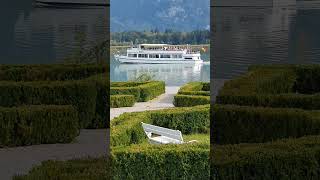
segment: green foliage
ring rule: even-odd
[[[206,96],[192,95],[176,95],[174,98],[174,105],[177,107],[188,107],[195,106],[199,105],[210,104],[210,96]]]
[[[145,102],[150,100],[164,93],[165,91],[165,83],[161,81],[149,81],[147,82],[113,82],[111,83],[110,94],[113,95],[134,95],[136,99],[136,101],[141,102]]]
[[[320,136],[308,136],[296,139],[285,139],[267,143],[253,144],[221,145],[212,145],[210,155],[211,173],[211,179],[218,180],[251,179],[250,180],[256,179],[263,180],[277,179],[282,180],[288,179],[293,180],[307,179],[310,180],[320,178],[319,164],[320,160]]]
[[[140,122],[148,123],[174,129],[178,129],[186,133],[207,133],[209,128],[210,121],[209,114],[210,105],[204,106],[200,106],[184,108],[177,108],[153,111],[126,113],[116,118],[111,121],[111,133],[110,143],[112,148],[111,153],[113,179],[161,179],[165,178],[170,179],[209,179],[209,140],[202,141],[197,143],[178,145],[151,145],[146,142],[146,136]],[[198,134],[193,134],[188,138],[193,138]]]
[[[110,104],[111,108],[126,107],[132,107],[135,103],[136,101],[135,96],[131,95],[111,95],[110,98]]]
[[[153,31],[149,32],[138,32],[134,31],[124,32],[117,32],[111,33],[111,39],[112,44],[128,44],[128,42],[131,42],[135,44],[150,43],[157,44],[155,43],[176,44],[209,44],[210,42],[210,31],[208,30],[200,30],[189,32],[177,32],[170,30],[168,30],[164,32]]]
[[[176,107],[187,107],[199,105],[210,104],[210,83],[202,82],[191,82],[186,84],[179,89],[178,93],[174,98],[174,102],[173,102]]]
[[[281,107],[311,109],[320,109],[320,93],[316,94],[318,87],[314,84],[319,84],[319,79],[315,73],[309,73],[317,70],[320,66],[316,65],[310,66],[310,69],[303,66],[295,65],[297,66],[290,65],[286,66],[283,65],[279,66],[256,66],[249,68],[250,71],[246,74],[233,80],[228,81],[220,91],[215,101],[220,104],[232,104],[254,106]],[[309,92],[315,92],[312,94],[304,94],[301,89],[305,89]],[[308,86],[310,86],[308,91]]]
[[[311,136],[320,134],[320,120],[319,65],[265,65],[261,66],[250,66],[248,73],[238,78],[228,81],[221,90],[217,98],[218,105],[214,106],[212,113],[213,117],[213,143],[223,144],[232,143],[245,143],[247,144],[212,145],[211,150],[211,178],[216,180],[221,179],[259,179],[263,180],[272,179],[319,179],[320,175],[319,168],[320,141],[320,136]],[[234,104],[232,105],[222,105],[224,104]]]
[[[49,65],[0,65],[0,81],[57,81],[74,80],[78,80],[83,79],[96,74],[105,73],[108,69],[107,65],[97,64],[53,64]]]
[[[185,144],[183,145],[166,145],[162,146],[146,145],[133,145],[129,147],[119,147],[113,148],[112,157],[113,179],[117,180],[128,179],[199,179],[209,179],[210,175],[209,160],[209,144]]]
[[[296,68],[296,73],[298,78],[297,78],[295,86],[296,91],[300,93],[306,94],[310,94],[319,93],[320,91],[320,65],[301,65]]]
[[[151,118],[152,124],[163,127],[166,127],[172,129],[179,129],[183,134],[200,133],[209,133],[210,129],[210,108],[207,104],[207,106],[201,106],[192,108],[170,109],[161,111],[157,111],[151,112]]]
[[[0,106],[11,107],[13,106],[28,105],[53,104],[58,105],[72,105],[79,111],[79,123],[82,128],[106,128],[108,123],[106,120],[106,116],[107,112],[106,108],[109,102],[107,91],[108,87],[106,81],[82,80],[78,80],[76,81],[51,81],[23,82],[1,82],[0,85]]]
[[[180,108],[168,109],[162,110],[141,112],[131,113],[126,113],[112,120],[110,125],[111,131],[111,135],[110,142],[111,146],[119,146],[124,145],[137,144],[143,142],[146,138],[146,137],[141,125],[141,122],[152,124],[160,126],[174,129],[178,129],[183,132],[190,134],[191,133],[207,133],[210,125],[209,111],[210,107],[207,105],[203,106]]]
[[[37,105],[44,104],[67,105],[71,105],[75,106],[79,113],[79,119],[81,127],[89,127],[92,121],[95,116],[95,109],[96,104],[97,90],[94,82],[84,81],[78,80],[80,81],[71,81],[37,82],[0,82],[0,94],[7,94],[7,96],[0,96],[0,105],[8,107],[24,105]]]
[[[257,143],[270,141],[278,139],[291,137],[295,138],[307,135],[315,135],[320,134],[320,111],[309,111],[300,109],[286,108],[255,107],[229,105],[217,105],[212,109],[214,121],[213,128],[213,142],[217,144],[255,143]]]
[[[40,166],[35,167],[26,175],[20,175],[13,177],[13,180],[36,180],[45,179],[49,180],[53,179],[66,180],[109,180],[111,175],[110,170],[109,172],[110,166],[110,161],[105,157],[94,159],[78,159],[66,161],[51,161],[53,160],[42,162]]]
[[[14,107],[10,108],[0,107],[0,146],[11,146],[32,145],[36,144],[57,143],[69,143],[77,136],[79,132],[78,115],[76,110],[71,106],[55,106],[51,105],[47,106],[41,105],[39,106],[28,106]]]

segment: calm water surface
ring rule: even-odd
[[[213,54],[212,61],[213,68],[211,77],[217,79],[227,79],[232,78],[247,71],[247,67],[252,64],[292,64],[301,63],[305,64],[316,63],[320,63],[320,5],[320,1],[308,2],[303,2],[299,1],[295,6],[290,6],[259,8],[211,7],[213,21],[212,30],[214,35],[211,44]]]
[[[156,78],[154,79],[165,81],[167,86],[179,86],[191,81],[201,81],[210,82],[210,64],[207,63],[195,65],[185,64],[121,64],[117,61],[116,61],[112,55],[111,60],[110,73],[110,77],[111,81],[126,81],[131,80],[135,78],[144,73],[152,74]],[[208,62],[210,58],[208,53],[201,55],[202,59]]]
[[[5,16],[0,17],[2,25],[0,31],[1,40],[0,45],[0,63],[22,64],[37,63],[54,63],[59,61],[69,55],[79,46],[79,42],[76,38],[78,34],[82,33],[85,47],[91,45],[98,40],[106,39],[107,35],[107,26],[109,26],[107,22],[107,11],[105,7],[94,8],[72,9],[38,8],[33,5],[32,0],[11,0],[1,5],[0,9]]]

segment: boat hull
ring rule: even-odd
[[[116,60],[117,60],[121,63],[128,64],[194,64],[203,63],[203,60],[190,60],[178,59],[174,60],[170,59],[171,60],[163,59],[148,59],[130,58],[118,56],[115,56]]]

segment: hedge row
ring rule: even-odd
[[[199,105],[210,104],[210,83],[200,82],[190,82],[180,88],[177,95],[174,97],[174,101],[173,104],[177,107],[188,107],[195,106]]]
[[[0,147],[11,146],[31,145],[35,144],[58,143],[67,143],[72,141],[79,133],[78,114],[76,110],[71,106],[59,106],[49,105],[47,106],[27,106],[7,108],[5,107],[0,107]]]
[[[319,65],[307,66],[295,66],[291,65],[287,66],[281,65],[283,66],[255,66],[250,68],[248,73],[236,79],[228,81],[220,91],[215,101],[220,104],[232,104],[254,106],[279,107],[313,109],[320,109],[320,96],[319,89],[320,79],[318,73],[320,67]]]
[[[42,162],[41,165],[35,167],[31,169],[27,175],[16,175],[12,180],[41,180],[39,179],[46,180],[58,179],[61,180],[109,180],[111,175],[109,170],[110,165],[110,161],[105,157],[100,158],[84,159],[79,159],[64,161],[51,161],[53,160]]]
[[[39,65],[0,65],[0,81],[39,81],[74,80],[78,80],[86,78],[95,74],[105,73],[108,69],[107,65],[97,64],[54,64],[46,65],[43,64]]]
[[[255,144],[220,145],[212,145],[210,153],[211,161],[211,179],[218,180],[250,179],[268,180],[273,179],[285,179],[296,180],[305,179],[307,180],[320,179],[320,164],[319,166],[320,158],[320,136],[308,136],[295,139],[285,139],[267,143]]]
[[[44,104],[67,105],[72,105],[79,111],[79,122],[82,128],[106,128],[109,122],[106,122],[108,101],[109,101],[107,92],[108,86],[106,81],[95,80],[78,80],[76,81],[49,81],[27,82],[10,82],[8,81],[0,83],[0,100],[0,106],[10,107],[24,105],[37,105]]]
[[[114,180],[131,179],[202,179],[209,179],[210,177],[209,156],[210,148],[209,144],[185,144],[183,145],[166,145],[162,146],[150,145],[133,145],[129,147],[116,147],[112,149],[112,166],[113,172],[112,176]]]
[[[136,144],[143,142],[146,138],[146,137],[141,125],[141,122],[152,124],[173,129],[178,129],[182,131],[182,133],[188,134],[193,133],[207,133],[210,127],[210,109],[209,105],[195,107],[167,109],[163,110],[141,112],[131,113],[126,113],[112,120],[110,126],[111,130],[111,134],[110,145],[113,146]]]
[[[174,106],[179,107],[188,107],[195,106],[199,105],[210,104],[210,96],[203,96],[185,95],[177,95],[175,96],[174,97]]]
[[[127,113],[120,116],[111,121],[111,134],[110,143],[112,148],[111,152],[112,168],[112,175],[113,179],[189,179],[208,179],[210,170],[209,165],[209,143],[199,143],[179,145],[163,145],[161,146],[148,144],[146,140],[146,136],[141,126],[141,122],[148,123],[168,128],[181,130],[183,134],[198,133],[207,133],[210,126],[210,105],[189,108],[177,108],[162,110],[141,112]]]
[[[145,102],[150,100],[164,93],[165,91],[165,83],[161,81],[150,81],[148,82],[112,82],[111,85],[110,91],[110,95],[134,95],[136,99],[136,101],[141,102]]]
[[[136,101],[135,96],[131,95],[111,95],[110,98],[110,106],[111,108],[128,107],[132,107],[135,103]]]
[[[271,141],[278,139],[293,137],[295,138],[307,135],[316,135],[320,134],[320,111],[309,111],[300,109],[284,108],[254,107],[230,105],[216,105],[213,109],[213,143],[220,144],[252,143],[257,143]]]

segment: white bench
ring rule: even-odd
[[[174,130],[157,126],[148,124],[141,122],[142,124],[142,126],[151,144],[182,144],[184,143],[181,131],[177,130]],[[186,143],[196,142],[197,141],[193,140]]]

